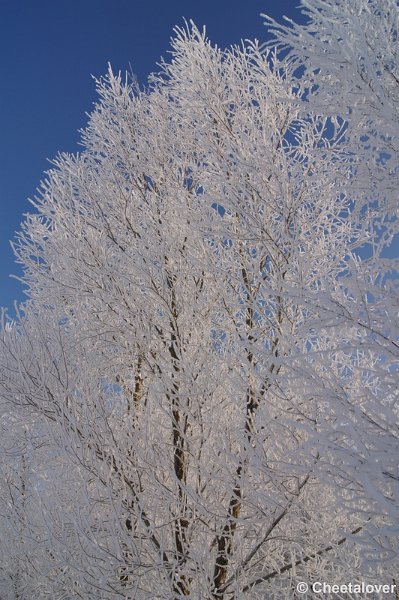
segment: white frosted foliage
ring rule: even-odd
[[[162,64],[144,92],[111,70],[97,83],[99,100],[82,137],[84,149],[78,156],[58,155],[13,246],[30,296],[14,323],[3,320],[0,344],[0,561],[0,594],[9,600],[36,599],[235,600],[292,599],[299,581],[391,583],[398,563],[398,339],[397,260],[386,258],[386,250],[397,230],[392,164],[398,146],[392,77],[397,65],[393,47],[380,59],[376,37],[387,29],[376,28],[361,69],[371,83],[376,64],[389,59],[389,74],[378,71],[374,87],[388,96],[383,108],[368,96],[361,102],[349,85],[338,88],[337,57],[330,44],[345,26],[351,33],[342,45],[342,73],[354,59],[349,51],[360,33],[349,9],[342,24],[333,2],[313,0],[305,5],[314,25],[273,29],[292,50],[285,59],[250,43],[222,52],[193,26],[175,30],[170,61]],[[396,5],[387,2],[386,19],[397,19]],[[356,19],[378,3],[359,3]]]

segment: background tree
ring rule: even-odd
[[[308,23],[300,25],[291,22],[285,27],[268,19],[280,48],[284,50],[293,69],[300,73],[304,92],[302,96],[302,111],[324,116],[330,130],[340,135],[348,169],[344,187],[351,200],[350,211],[359,215],[364,236],[351,241],[340,282],[341,294],[332,298],[328,310],[335,319],[344,320],[358,329],[359,342],[356,354],[349,351],[344,354],[348,376],[360,378],[363,397],[355,402],[343,398],[339,404],[346,423],[334,440],[334,454],[341,476],[343,467],[367,498],[373,497],[376,511],[384,511],[393,524],[398,518],[395,508],[399,492],[399,474],[394,456],[398,453],[399,438],[397,405],[398,315],[397,284],[398,260],[388,248],[398,240],[397,195],[398,184],[399,124],[398,32],[399,18],[397,1],[359,0],[348,3],[344,1],[317,0],[301,4]],[[388,557],[397,555],[397,530],[393,526],[391,538],[383,543]],[[373,552],[379,547],[382,538],[375,536]],[[366,511],[374,512],[366,501]],[[350,368],[346,361],[352,355]]]

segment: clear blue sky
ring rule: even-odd
[[[106,72],[109,61],[115,71],[132,69],[140,83],[144,83],[161,55],[166,55],[173,26],[182,23],[183,17],[194,20],[198,26],[206,25],[209,38],[220,46],[230,45],[246,38],[265,40],[267,35],[260,13],[264,12],[280,19],[283,14],[296,19],[301,18],[296,8],[300,0],[200,0],[172,0],[168,2],[157,0],[3,0],[0,7],[0,77],[2,84],[0,99],[0,118],[1,122],[0,155],[1,182],[0,191],[0,305],[9,307],[11,314],[14,299],[23,300],[22,285],[8,276],[17,272],[9,242],[30,206],[27,199],[33,197],[45,170],[49,168],[48,161],[60,151],[78,152],[79,129],[84,127],[95,100],[95,87],[91,75],[100,76]]]

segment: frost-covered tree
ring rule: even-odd
[[[59,155],[14,246],[30,296],[16,325],[3,327],[0,358],[0,392],[5,424],[16,413],[33,415],[42,443],[34,456],[28,481],[38,509],[24,516],[39,529],[37,543],[50,557],[37,598],[107,598],[221,600],[293,597],[297,580],[338,582],[391,575],[381,562],[394,548],[390,541],[395,524],[396,467],[395,340],[387,333],[389,310],[396,319],[391,280],[385,281],[386,262],[375,251],[371,261],[361,261],[356,253],[379,237],[363,208],[371,199],[355,183],[349,121],[335,127],[333,119],[315,107],[304,108],[308,81],[296,78],[296,64],[262,52],[256,43],[222,51],[213,46],[195,27],[176,30],[172,58],[142,92],[112,73],[98,82],[99,101],[83,135],[84,150],[79,156]],[[379,565],[368,572],[357,543],[372,536],[380,543]],[[358,465],[372,466],[370,486]]]

